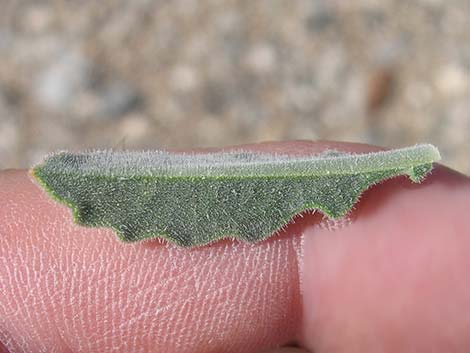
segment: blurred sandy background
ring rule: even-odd
[[[0,1],[0,167],[26,167],[38,161],[44,153],[59,149],[107,148],[148,149],[199,146],[217,146],[264,140],[295,139],[329,139],[365,142],[396,147],[422,142],[432,142],[442,150],[445,164],[470,174],[470,2],[466,0],[387,0],[329,1],[325,0],[209,1],[186,0],[166,1],[18,1]]]

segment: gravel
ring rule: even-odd
[[[374,1],[360,0],[354,2],[317,0],[275,1],[177,1],[167,2],[142,0],[123,3],[108,0],[72,2],[62,0],[52,2],[18,1],[6,6],[0,16],[0,168],[28,167],[44,153],[58,149],[109,148],[178,148],[216,146],[266,140],[295,139],[331,139],[355,141],[397,147],[422,142],[429,142],[441,147],[445,164],[470,174],[470,5],[467,0]]]

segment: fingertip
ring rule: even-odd
[[[80,227],[73,223],[69,209],[51,200],[29,177],[25,171],[0,173],[0,199],[5,203],[0,210],[0,253],[5,261],[0,271],[0,316],[6,323],[7,342],[9,350],[16,349],[14,338],[22,338],[27,351],[38,351],[63,351],[63,345],[82,352],[106,351],[112,346],[122,352],[138,345],[141,352],[206,352],[229,351],[225,347],[229,346],[233,352],[251,352],[275,345],[282,345],[292,341],[299,328],[300,306],[296,254],[300,238],[280,235],[259,244],[249,244],[227,241],[195,249],[183,249],[170,244],[159,246],[119,243],[110,230]]]
[[[310,349],[359,352],[377,352],[379,347],[396,347],[395,351],[411,351],[409,347],[428,352],[430,347],[443,347],[440,351],[461,352],[460,347],[467,347],[470,340],[468,333],[469,320],[460,312],[467,309],[470,301],[470,285],[460,280],[466,276],[465,270],[469,265],[470,240],[467,235],[470,223],[465,214],[470,197],[470,178],[437,163],[432,172],[422,184],[413,184],[406,178],[395,178],[382,183],[367,191],[355,208],[352,224],[333,232],[319,232],[314,225],[305,230],[303,272],[301,279],[303,291],[303,326],[300,343]],[[451,346],[458,350],[445,349]]]

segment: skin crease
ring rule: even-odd
[[[350,216],[350,224],[330,232],[321,225],[321,214],[306,213],[278,235],[258,244],[244,244],[226,240],[201,248],[187,250],[156,241],[133,244],[121,244],[110,230],[79,227],[73,224],[67,208],[49,199],[24,171],[7,171],[0,174],[0,339],[10,352],[105,352],[254,353],[292,342],[319,353],[470,352],[470,285],[467,280],[470,263],[470,225],[467,208],[470,203],[470,179],[439,164],[422,184],[417,185],[402,177],[386,181],[366,191]],[[316,153],[328,148],[365,153],[378,148],[364,145],[327,142],[305,142],[269,143],[242,147],[260,151],[299,154]]]

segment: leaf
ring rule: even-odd
[[[385,179],[400,175],[408,175],[413,182],[420,182],[432,168],[432,162],[441,159],[438,151],[433,145],[417,145],[412,147],[364,154],[350,154],[331,150],[314,156],[295,156],[275,154],[266,154],[244,151],[197,154],[172,153],[164,151],[131,152],[95,151],[79,153],[60,152],[49,156],[32,170],[33,175],[52,197],[72,208],[75,222],[81,225],[96,227],[112,227],[123,242],[129,242],[158,237],[164,238],[181,246],[194,246],[207,244],[225,237],[233,237],[249,242],[256,242],[266,238],[289,222],[293,216],[307,209],[318,209],[332,219],[338,219],[348,213],[364,190]]]

